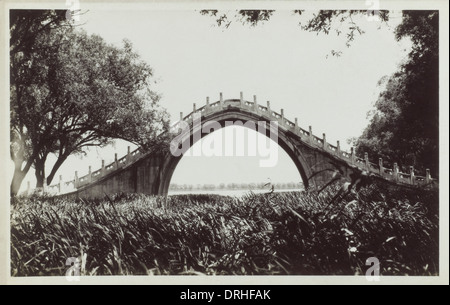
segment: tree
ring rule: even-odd
[[[10,150],[11,158],[14,162],[14,174],[11,186],[11,193],[16,194],[22,181],[32,165],[38,153],[39,148],[32,146],[31,139],[26,126],[27,117],[19,116],[18,112],[22,111],[22,107],[20,102],[22,99],[22,91],[25,90],[27,83],[19,84],[18,78],[23,76],[24,71],[29,63],[29,57],[35,50],[35,42],[38,37],[46,35],[55,28],[61,26],[71,26],[66,20],[64,11],[44,10],[10,10],[10,74],[11,116],[10,120],[11,128],[10,137],[11,141]]]
[[[400,167],[413,166],[423,174],[428,167],[434,175],[438,177],[439,163],[439,50],[438,46],[439,38],[439,17],[437,11],[403,11],[403,22],[397,27],[395,33],[398,40],[408,36],[411,40],[413,46],[406,61],[399,67],[399,71],[386,80],[384,89],[375,104],[375,109],[371,114],[371,120],[369,125],[355,143],[357,153],[367,152],[375,158],[381,157],[385,160],[398,163]]]
[[[49,185],[57,171],[70,154],[82,152],[87,146],[103,146],[118,138],[132,142],[145,149],[165,149],[166,131],[169,126],[168,115],[159,105],[159,95],[150,90],[152,81],[153,70],[133,50],[131,44],[125,40],[122,49],[108,44],[100,37],[95,35],[90,36],[83,32],[72,27],[56,26],[49,30],[37,33],[28,52],[22,52],[19,57],[17,52],[11,52],[11,157],[15,164],[15,172],[11,186],[11,194],[16,194],[24,177],[32,164],[36,168],[37,187],[42,186],[45,178]],[[50,153],[55,153],[57,159],[49,175],[45,175],[45,163]],[[17,29],[17,25],[11,25],[11,32]]]
[[[364,34],[364,30],[352,19],[356,15],[365,15],[371,18],[376,13],[381,23],[386,23],[389,19],[389,11],[383,10],[319,10],[311,16],[306,16],[305,10],[294,10],[292,14],[299,18],[299,26],[305,31],[327,34],[333,32],[337,35],[345,34],[346,40],[346,46],[349,47],[357,35]],[[256,26],[262,23],[269,21],[272,16],[275,12],[274,10],[239,10],[235,11],[234,16],[230,17],[231,12],[221,13],[217,10],[201,10],[199,14],[216,18],[215,21],[218,27],[227,28],[235,21],[244,25]],[[331,50],[332,56],[340,56],[342,51]]]

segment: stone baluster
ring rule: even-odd
[[[323,143],[322,143],[324,151],[325,150],[327,150],[328,146],[327,147],[326,135],[327,134],[323,133],[323,140],[322,138]]]
[[[284,109],[282,109],[280,110],[281,118],[281,122],[279,123],[284,124]]]
[[[384,169],[383,162],[382,158],[379,158],[379,174],[382,176],[384,176]]]
[[[431,178],[430,169],[426,169],[425,183],[426,182],[428,185],[431,181]]]
[[[355,156],[354,147],[351,147],[351,154],[350,152],[351,164],[354,165],[355,163]]]
[[[240,95],[240,103],[239,107],[243,107],[244,103],[243,97],[243,93],[241,90]]]
[[[270,101],[267,101],[267,113],[270,119],[272,116],[272,115],[270,107]]]
[[[223,97],[223,93],[221,91],[220,94],[220,101],[219,99],[220,108],[222,109],[224,105]]]
[[[114,168],[117,169],[118,169],[119,166],[118,161],[117,153],[115,153]]]
[[[74,188],[77,189],[79,185],[78,171],[75,171],[74,180]]]
[[[399,171],[398,164],[396,163],[394,163],[393,168],[393,172],[394,180],[397,181],[399,180]]]
[[[193,112],[194,114],[197,110],[196,107],[196,103],[193,103]]]
[[[206,97],[206,110],[208,111],[210,108],[210,101],[209,97]]]
[[[62,179],[63,181],[62,175],[59,175],[58,191],[58,193],[61,193],[63,188],[63,183]]]
[[[313,139],[312,126],[309,126],[309,143],[311,144],[313,143]]]
[[[106,171],[105,166],[105,160],[102,159],[101,174],[101,176],[104,176]]]
[[[257,96],[255,95],[253,96],[254,100],[253,108],[256,114],[257,113],[259,112],[259,109],[257,101]]]
[[[177,133],[182,131],[182,126],[181,122],[183,122],[183,112],[180,112],[180,116],[179,121],[177,127],[178,127],[176,131],[175,132]]]
[[[414,167],[412,166],[410,166],[410,184],[412,184],[412,186],[415,182]]]

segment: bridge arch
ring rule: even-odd
[[[227,121],[258,122],[265,122],[269,124],[273,121],[278,122],[278,144],[291,158],[298,170],[306,187],[316,187],[325,184],[335,177],[335,173],[339,172],[338,177],[347,180],[360,174],[370,175],[379,182],[389,186],[410,188],[415,187],[431,188],[438,187],[438,181],[432,178],[428,170],[425,176],[416,176],[411,166],[409,174],[400,172],[396,163],[388,167],[380,158],[378,164],[371,163],[366,153],[363,159],[355,155],[352,149],[350,153],[341,150],[338,142],[336,146],[327,142],[325,134],[321,137],[314,136],[311,126],[308,131],[299,127],[297,119],[293,122],[285,118],[283,110],[279,113],[271,110],[269,101],[266,107],[258,104],[255,97],[253,102],[245,101],[241,93],[241,99],[223,100],[221,93],[219,101],[210,104],[208,98],[206,105],[196,110],[195,103],[193,111],[185,117],[180,113],[180,121],[175,124],[174,129],[187,125],[188,132],[185,140],[194,143],[209,133],[202,133],[199,138],[194,138],[193,125],[194,116],[200,115],[203,123],[216,121],[222,129]],[[151,151],[145,152],[138,149],[132,152],[129,150],[127,155],[109,164],[102,164],[101,168],[82,177],[78,177],[76,172],[72,182],[77,191],[68,194],[79,197],[92,198],[98,198],[110,193],[127,192],[145,193],[155,195],[167,195],[170,182],[175,169],[183,155],[176,156],[168,152]],[[61,183],[55,187],[61,190]],[[170,135],[176,138],[175,132]]]
[[[264,122],[268,128],[263,130],[260,129],[254,130],[270,138],[271,131],[269,127],[271,123],[270,119],[259,114],[243,110],[239,108],[230,106],[222,111],[211,113],[210,115],[202,116],[201,121],[202,127],[212,122],[217,122],[221,129],[241,121],[243,127],[252,129],[251,125],[258,127],[261,122]],[[287,130],[282,128],[277,123],[277,134],[272,133],[272,137],[276,135],[276,142],[287,154],[294,163],[301,177],[305,187],[309,187],[312,183],[308,179],[312,174],[312,170],[306,159],[296,146],[290,139]],[[158,193],[162,195],[167,195],[171,179],[176,168],[183,155],[178,156],[168,153],[162,168],[162,174],[160,187]],[[194,136],[195,125],[193,123],[189,125],[189,136],[184,138],[180,145],[182,147],[191,147],[206,136],[215,132],[220,129],[216,129],[210,133],[199,131],[199,137]],[[253,124],[245,124],[250,121]]]

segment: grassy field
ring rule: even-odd
[[[40,197],[13,199],[11,210],[11,274],[17,276],[64,275],[67,268],[65,262],[68,257],[79,257],[81,261],[81,275],[193,275],[198,274],[235,275],[364,275],[367,268],[365,262],[368,257],[376,257],[380,261],[381,275],[437,275],[439,270],[438,219],[437,213],[438,197],[432,193],[411,193],[382,191],[373,185],[344,196],[336,196],[338,189],[335,185],[322,192],[299,192],[250,195],[238,198],[209,195],[179,195],[166,198],[134,194],[118,195],[95,201],[78,201]]]

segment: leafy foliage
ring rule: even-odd
[[[234,16],[235,20],[239,20],[241,24],[250,24],[251,26],[255,26],[265,21],[268,21],[273,14],[274,10],[238,10]],[[212,16],[216,18],[216,22],[219,27],[223,27],[227,28],[231,25],[232,21],[228,16],[226,12],[218,15],[218,10],[201,10],[199,14]]]
[[[88,146],[102,146],[111,142],[113,138],[120,138],[149,149],[159,145],[164,146],[165,138],[161,135],[168,129],[169,119],[166,111],[159,106],[159,95],[151,91],[153,71],[133,50],[130,42],[124,41],[122,48],[118,48],[105,42],[100,36],[90,35],[69,25],[56,25],[44,31],[35,26],[26,27],[31,31],[35,31],[31,45],[22,46],[22,39],[11,40],[11,157],[16,164],[16,170],[11,189],[12,193],[16,193],[21,181],[20,177],[27,173],[32,163],[35,167],[38,186],[42,186],[45,176],[45,163],[48,155],[53,152],[58,158],[47,178],[49,185],[57,170],[70,154],[81,152]],[[20,36],[27,23],[38,24],[52,24],[49,19],[54,15],[61,19],[61,12],[46,11],[37,17],[25,11],[20,13],[16,12],[11,25],[11,37]],[[26,22],[24,25],[13,22]],[[25,161],[27,166],[21,167]]]
[[[251,193],[241,198],[206,195],[185,195],[166,198],[142,195],[118,195],[110,199],[85,201],[60,198],[16,198],[11,208],[11,268],[13,276],[52,275],[63,275],[66,269],[65,262],[68,257],[81,257],[82,275],[164,274],[181,275],[195,274],[224,275],[228,274],[247,275],[306,274],[323,275],[337,274],[346,275],[365,275],[365,259],[374,256],[380,260],[381,275],[437,275],[439,270],[437,196],[433,193],[384,192],[373,186],[367,186],[330,205],[338,190],[337,185],[322,192],[294,192],[255,195]]]
[[[423,173],[426,168],[430,169],[433,175],[438,176],[439,168],[439,86],[438,11],[403,11],[403,21],[396,30],[397,40],[408,36],[414,44],[407,60],[402,64],[397,72],[386,80],[385,87],[375,104],[376,109],[371,114],[371,122],[356,143],[357,153],[369,152],[369,156],[376,158],[381,157],[390,163],[398,162],[400,167],[409,165],[413,165],[417,170]]]
[[[33,164],[39,152],[39,149],[34,149],[31,137],[28,132],[25,123],[29,116],[19,116],[18,112],[22,110],[19,101],[21,98],[21,90],[15,90],[19,85],[17,81],[17,77],[22,77],[26,68],[30,63],[28,59],[31,53],[36,50],[35,44],[39,37],[47,35],[56,28],[60,28],[71,27],[70,23],[66,22],[64,11],[44,10],[10,10],[10,75],[11,115],[10,122],[11,126],[10,139],[10,153],[15,165],[14,177],[11,186],[12,193],[16,193],[24,177]],[[30,78],[34,77],[31,73]]]
[[[356,15],[366,15],[371,11],[365,10],[320,10],[311,17],[305,17],[305,10],[294,10],[293,14],[299,18],[299,24],[303,30],[320,34],[329,34],[334,31],[338,36],[345,32],[346,38],[346,43],[347,47],[351,45],[357,35],[361,35],[365,31],[352,19]],[[217,10],[201,10],[200,14],[216,18],[215,21],[218,27],[228,28],[234,20],[239,22],[244,25],[256,26],[270,20],[275,11],[273,10],[236,10],[233,17],[229,17],[231,12],[220,12]],[[389,12],[385,10],[378,10],[376,13],[382,23],[389,21]],[[331,50],[332,55],[338,56],[343,52],[339,51]]]

